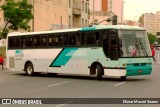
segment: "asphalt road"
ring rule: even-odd
[[[33,77],[27,76],[22,72],[17,72],[4,69],[4,71],[0,71],[0,98],[125,98],[160,98],[160,61],[158,55],[160,51],[157,51],[157,55],[156,57],[157,61],[154,65],[153,71],[151,75],[147,76],[141,76],[129,77],[128,76],[127,81],[122,81],[121,82],[119,78],[105,78],[104,77],[102,81],[97,81],[95,77],[91,76],[63,75],[52,76],[48,76],[44,74],[41,74]],[[84,107],[91,107],[89,106],[96,107],[115,107],[115,106],[119,107],[123,107],[127,106],[132,107],[137,107],[138,104],[132,104],[134,105],[128,104],[115,105],[111,104],[83,104]],[[82,107],[82,105],[80,104],[69,104],[75,101],[70,100],[63,104],[54,104],[49,106],[58,107]],[[159,107],[160,105],[154,104],[150,105],[142,104],[139,106],[144,107]],[[36,107],[40,107],[43,105],[39,105]],[[17,104],[13,106],[17,107]],[[47,106],[49,105],[44,105]]]

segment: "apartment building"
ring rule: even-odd
[[[89,4],[90,12],[90,18],[89,22],[90,24],[94,22],[98,23],[102,21],[108,19],[106,18],[110,18],[114,15],[117,15],[118,17],[118,23],[121,24],[123,23],[123,2],[124,4],[123,0],[90,0],[90,6]],[[112,24],[105,21],[99,24],[111,25],[109,24]]]
[[[140,22],[143,27],[147,30],[147,32],[151,33],[155,35],[158,33],[156,32],[160,32],[160,11],[155,12],[157,13],[147,13],[143,14],[140,18]]]
[[[4,24],[3,11],[0,11],[0,30],[3,29],[3,28],[5,24]],[[5,0],[1,0],[0,3],[0,5],[3,5],[5,2]]]
[[[82,27],[87,27],[89,24],[89,0],[27,0],[33,5],[33,9],[32,11],[34,16],[33,21],[32,19],[30,23],[31,27],[31,30],[34,31],[54,30],[61,29],[75,28]],[[4,25],[3,14],[1,10],[0,12],[0,27],[2,28]],[[1,0],[0,3],[1,5],[5,3],[6,0]]]
[[[34,17],[30,24],[31,24],[32,30],[33,31],[37,31],[52,30],[63,29],[74,28],[83,27],[87,27],[89,22],[89,0],[29,0],[32,5],[33,5],[33,9],[32,11],[34,15]]]

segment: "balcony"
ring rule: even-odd
[[[75,8],[73,8],[73,15],[81,15],[81,9]]]
[[[73,15],[81,15],[81,3],[79,2],[74,2],[73,5]]]

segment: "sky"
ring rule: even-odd
[[[124,8],[124,19],[134,20],[138,20],[141,15],[145,13],[156,13],[156,11],[160,11],[160,0],[124,0],[124,4],[123,2]]]

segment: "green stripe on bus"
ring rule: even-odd
[[[65,66],[66,64],[77,50],[79,49],[77,48],[64,48],[59,54],[56,58],[51,64],[50,67],[56,67]]]
[[[126,67],[127,72],[126,76],[130,76],[141,75],[150,75],[152,70],[152,66],[151,65],[147,65],[145,66],[130,66]]]

